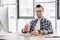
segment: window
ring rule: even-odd
[[[18,18],[21,18],[26,19],[24,18],[29,19],[27,18],[31,19],[34,18],[34,0],[25,0],[27,1],[23,0],[17,0],[18,6],[17,5],[18,11]]]
[[[60,10],[59,12],[60,8],[60,0],[57,0],[57,19],[60,19]]]

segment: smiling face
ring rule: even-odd
[[[43,15],[43,8],[41,7],[37,8],[36,9],[36,14],[38,18],[41,18]]]

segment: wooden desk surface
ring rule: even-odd
[[[23,36],[19,36],[19,40],[60,40],[60,38],[46,38],[37,36],[33,37],[35,36],[31,37]]]
[[[12,33],[0,32],[0,39],[4,40],[2,39],[9,40],[17,40],[17,34],[16,33]]]
[[[60,38],[51,38],[53,37],[49,38],[50,37],[45,38],[45,36],[31,36],[28,34],[20,34],[18,39],[21,40],[60,40]]]

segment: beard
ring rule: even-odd
[[[43,16],[38,16],[38,18],[41,18]]]

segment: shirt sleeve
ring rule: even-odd
[[[49,22],[47,26],[46,26],[44,30],[43,30],[46,35],[49,34],[53,34],[53,31],[51,23]]]

